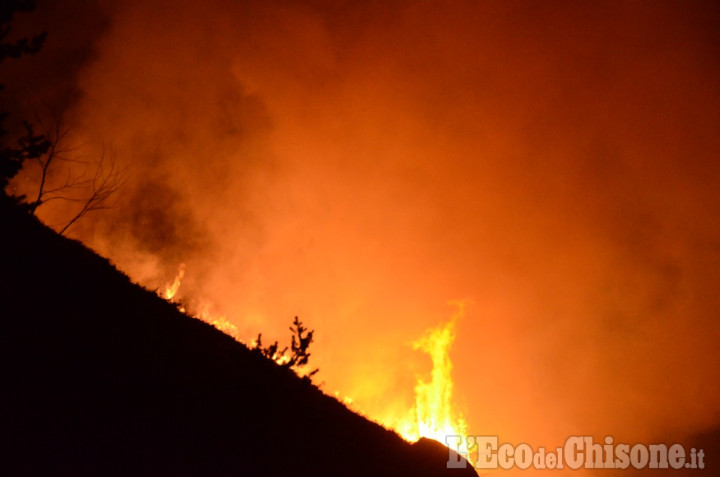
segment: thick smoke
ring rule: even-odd
[[[340,389],[373,418],[410,406],[415,373],[427,372],[428,363],[407,345],[453,312],[446,301],[466,298],[471,304],[459,326],[454,354],[456,386],[473,434],[499,434],[508,441],[556,446],[575,433],[612,434],[619,440],[677,439],[718,426],[720,360],[716,352],[720,280],[719,165],[718,8],[710,3],[442,2],[214,2],[123,2],[103,4],[96,15],[102,32],[88,47],[77,75],[66,75],[79,93],[71,108],[73,138],[89,147],[111,147],[128,173],[116,207],[80,221],[73,234],[105,254],[141,283],[157,288],[170,281],[180,263],[186,263],[186,277],[179,294],[189,302],[208,303],[250,338],[259,330],[282,339],[294,314],[316,329],[318,340],[313,357],[329,392]]]

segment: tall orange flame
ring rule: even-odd
[[[411,344],[414,349],[426,353],[431,357],[432,369],[429,382],[420,377],[415,387],[415,403],[407,415],[399,419],[393,419],[384,423],[393,428],[407,440],[414,441],[422,437],[434,439],[444,444],[447,436],[456,435],[465,436],[467,431],[466,422],[462,414],[454,410],[453,397],[452,363],[449,356],[449,351],[455,337],[456,320],[464,315],[464,302],[454,302],[458,309],[448,322],[427,330],[424,335]]]

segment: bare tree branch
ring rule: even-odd
[[[91,194],[82,200],[83,206],[68,222],[58,233],[62,235],[79,219],[93,211],[104,210],[114,207],[106,201],[121,187],[124,182],[120,176],[120,172],[117,168],[114,156],[111,156],[107,169],[105,163],[105,154],[103,153],[94,175],[91,181]]]
[[[122,171],[118,169],[115,155],[111,153],[108,157],[103,149],[99,159],[84,158],[78,154],[79,148],[66,147],[69,130],[65,125],[63,113],[49,114],[52,123],[48,126],[41,115],[36,113],[36,123],[45,129],[42,136],[47,144],[45,152],[31,159],[40,167],[40,176],[35,200],[29,204],[29,211],[35,215],[41,205],[56,201],[62,201],[81,204],[80,209],[76,212],[60,227],[59,234],[63,235],[75,223],[90,212],[112,208],[115,204],[108,204],[108,200],[124,183]],[[65,181],[50,180],[58,171],[65,169]],[[78,167],[72,165],[78,166],[82,169],[93,169],[90,173],[77,171]],[[28,126],[28,137],[33,137],[32,127]]]

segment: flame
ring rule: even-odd
[[[467,424],[462,414],[453,409],[453,396],[452,363],[448,353],[454,340],[456,321],[464,315],[465,302],[452,302],[458,309],[449,320],[427,330],[421,337],[412,343],[412,348],[430,355],[432,366],[429,382],[419,377],[415,389],[415,403],[405,416],[381,419],[381,423],[393,429],[408,441],[416,441],[421,437],[430,438],[447,445],[446,436],[467,436]],[[238,328],[223,315],[213,314],[208,304],[204,304],[193,316],[206,322],[243,344],[247,343],[240,338]],[[181,264],[172,284],[166,286],[164,295],[159,295],[173,303],[185,274],[185,264]],[[339,391],[335,391],[334,396],[355,411],[364,415],[361,410],[355,408],[353,399],[347,396],[340,397]],[[285,364],[289,359],[288,355],[277,353],[271,358],[279,364]],[[257,344],[254,339],[249,341],[251,347]],[[181,311],[186,312],[185,307],[180,307]]]
[[[456,302],[458,309],[449,321],[427,330],[422,337],[412,343],[413,349],[426,353],[431,357],[432,369],[429,382],[420,377],[415,387],[415,403],[406,416],[385,423],[396,430],[402,437],[409,441],[415,441],[422,437],[430,438],[446,444],[446,436],[465,436],[467,432],[467,424],[462,414],[453,409],[453,396],[452,363],[449,356],[449,351],[455,337],[455,323],[464,313],[464,303]]]
[[[354,403],[354,401],[351,397],[343,395],[342,398],[340,392],[341,391],[336,390],[335,392],[334,390],[333,396],[339,401],[340,401],[348,407],[352,407]]]
[[[212,325],[216,328],[240,342],[243,343],[245,342],[239,338],[239,333],[237,327],[233,324],[223,315],[217,315],[211,312],[211,307],[206,303],[200,306],[197,312],[193,313],[193,316]],[[171,302],[180,305],[180,303],[174,300],[185,275],[186,267],[184,263],[181,263],[172,284],[166,285],[164,293],[157,293],[162,297]],[[180,311],[185,312],[187,311],[184,306],[180,306]]]
[[[239,329],[222,314],[215,314],[210,311],[211,309],[208,304],[203,304],[199,312],[195,314],[195,317],[212,325],[219,330],[232,337],[238,342],[245,343],[239,336]]]
[[[172,301],[174,297],[175,297],[183,279],[185,274],[185,264],[181,263],[179,266],[178,272],[174,279],[173,283],[166,286],[164,296],[167,300]]]
[[[197,310],[188,314],[209,324],[243,344],[248,344],[245,340],[241,339],[237,326],[232,323],[225,315],[213,313],[211,307],[208,303],[202,303]],[[185,275],[185,264],[181,263],[172,284],[166,285],[164,294],[158,292],[158,295],[173,303],[179,305],[179,310],[184,313],[188,313],[187,309],[174,299]],[[277,364],[282,365],[290,361],[290,356],[281,352],[277,352],[271,357]],[[249,341],[251,347],[257,346],[257,341],[254,339]]]

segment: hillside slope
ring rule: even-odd
[[[448,453],[429,445],[409,445],[395,434],[355,414],[330,397],[203,322],[184,315],[173,306],[132,282],[103,259],[77,242],[63,238],[12,206],[0,205],[0,475],[476,475],[472,469],[449,471],[444,468]]]

